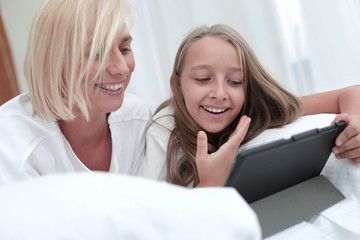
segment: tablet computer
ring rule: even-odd
[[[242,151],[237,153],[236,158],[225,185],[236,188],[236,189],[248,203],[251,203],[310,179],[314,177],[319,176],[331,153],[331,149],[334,145],[334,142],[339,133],[345,128],[345,123],[341,121],[323,128],[318,128],[294,135],[287,139],[278,140],[267,144]]]

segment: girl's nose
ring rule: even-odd
[[[211,98],[222,100],[227,98],[227,94],[226,87],[224,83],[224,81],[215,81],[212,87],[211,95]]]

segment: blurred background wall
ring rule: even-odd
[[[173,62],[178,46],[185,35],[193,28],[202,24],[211,25],[217,23],[225,23],[233,27],[243,35],[268,71],[284,86],[297,95],[303,95],[321,91],[325,91],[360,83],[360,1],[355,0],[223,0],[130,0],[137,9],[137,22],[131,32],[134,39],[132,47],[135,55],[136,67],[128,90],[146,101],[153,109],[170,95],[169,82]],[[0,0],[0,8],[3,21],[9,42],[19,86],[21,92],[25,92],[27,88],[22,69],[26,49],[28,33],[33,16],[44,0]]]

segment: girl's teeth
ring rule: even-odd
[[[227,108],[222,109],[216,108],[211,108],[203,107],[204,109],[210,112],[217,113],[221,113],[225,111],[226,109]]]

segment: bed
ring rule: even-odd
[[[99,173],[81,173],[75,174],[53,175],[0,187],[0,239],[140,239],[257,239],[261,239],[260,227],[254,212],[233,188],[206,188],[193,190],[137,177]],[[322,172],[345,196],[347,198],[310,219],[267,238],[268,240],[291,239],[360,239],[360,166],[346,159],[338,160],[332,154]],[[287,138],[294,134],[310,129],[329,125],[335,117],[332,113],[300,117],[295,122],[278,129],[267,130],[250,142],[244,145],[242,149],[251,148],[281,138]]]

